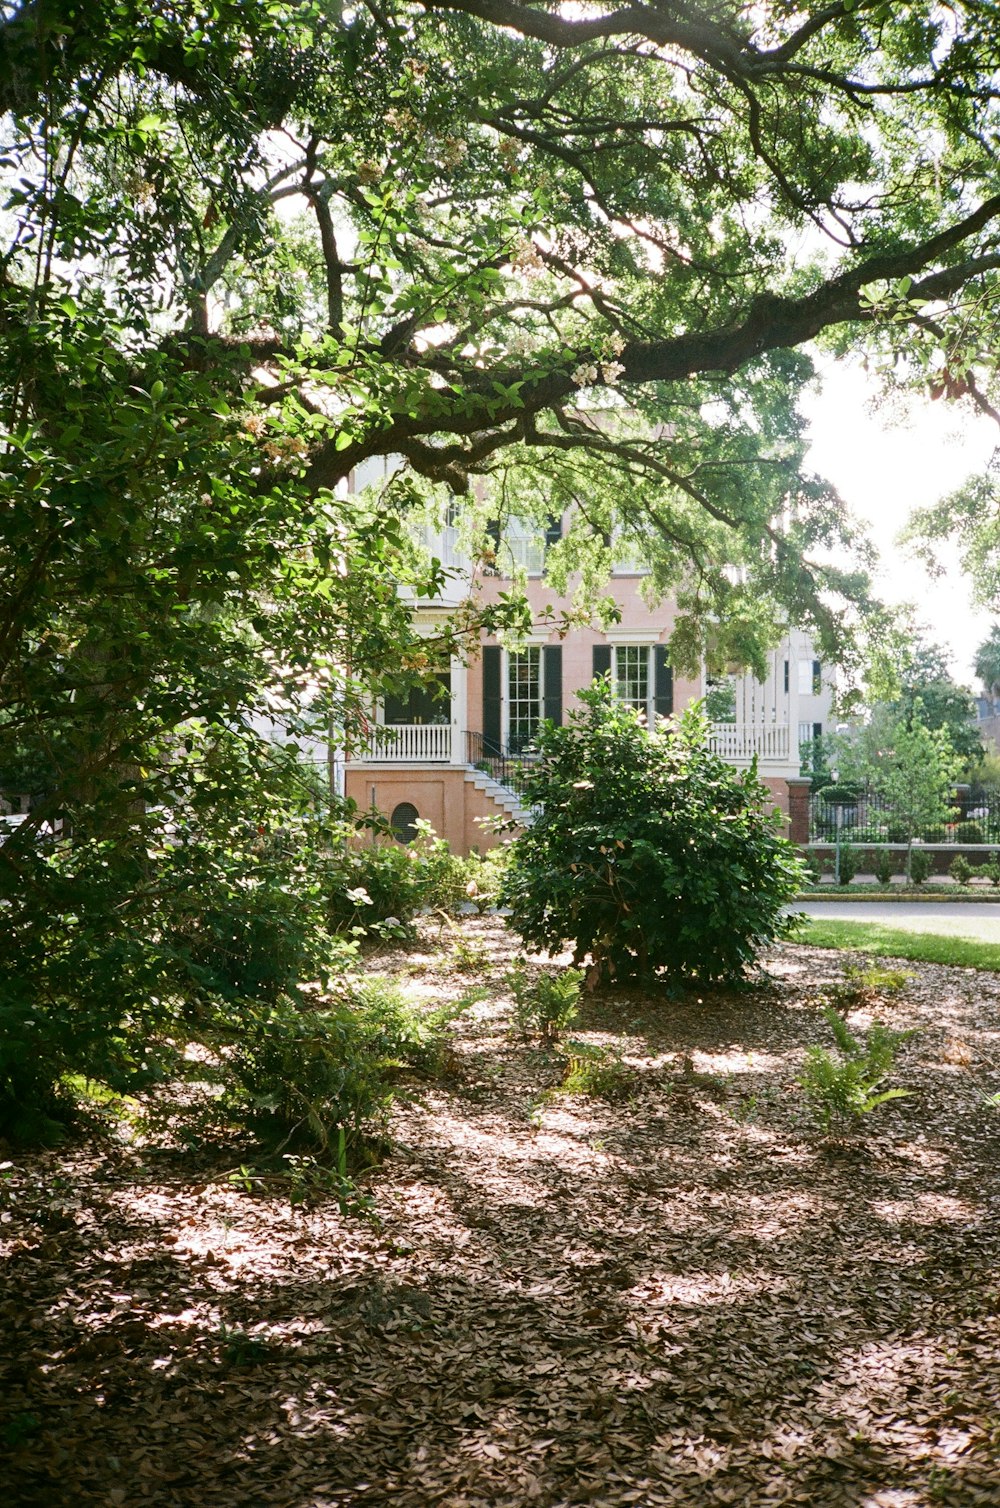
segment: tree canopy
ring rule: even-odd
[[[881,0],[808,6],[595,5],[579,15],[511,0],[435,0],[342,7],[319,0],[207,0],[172,8],[144,0],[38,0],[0,10],[0,106],[9,112],[5,166],[10,175],[3,287],[10,431],[50,423],[67,367],[63,319],[86,322],[94,361],[147,388],[152,367],[169,391],[201,374],[234,408],[226,440],[242,435],[256,494],[324,496],[370,457],[401,456],[413,474],[461,493],[478,476],[497,499],[524,498],[541,469],[543,492],[580,501],[584,536],[641,541],[651,556],[654,587],[680,595],[679,660],[711,641],[719,658],[752,659],[782,613],[815,627],[829,651],[838,639],[843,601],[863,596],[863,580],[836,567],[830,550],[852,530],[829,485],[806,473],[798,395],[813,378],[809,342],[868,348],[889,372],[986,405],[1000,215],[993,130],[999,22],[995,4],[888,6]]]

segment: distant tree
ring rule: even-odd
[[[1000,625],[994,624],[988,636],[979,646],[974,657],[973,667],[976,675],[981,682],[987,696],[994,698],[1000,697]]]
[[[951,673],[945,650],[938,643],[918,638],[914,644],[908,664],[904,668],[898,697],[887,705],[890,715],[901,715],[908,727],[918,722],[928,730],[945,730],[951,747],[965,765],[975,765],[984,753],[982,740],[976,725],[976,708],[971,690],[956,683]]]

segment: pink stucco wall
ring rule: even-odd
[[[544,642],[563,645],[562,667],[564,711],[572,711],[576,692],[592,684],[592,651],[594,645],[610,641],[627,642],[629,633],[642,635],[644,643],[648,634],[655,633],[657,642],[667,642],[672,631],[677,609],[668,601],[651,608],[641,599],[641,577],[617,576],[613,580],[613,589],[621,610],[621,622],[612,625],[610,635],[588,628],[574,629],[562,641],[554,629]],[[569,607],[568,600],[554,595],[539,578],[527,582],[527,597],[536,621],[540,620],[545,607],[550,606],[557,616]],[[482,712],[482,680],[481,659],[474,657],[468,667],[468,705],[469,727],[480,729]],[[474,600],[489,605],[497,602],[501,591],[509,589],[510,583],[503,578],[481,577],[474,584]],[[674,707],[677,712],[703,694],[700,681],[674,676]]]
[[[465,779],[465,770],[443,766],[424,769],[412,766],[399,768],[373,767],[362,769],[349,766],[346,772],[345,794],[361,808],[370,810],[373,793],[376,809],[388,819],[399,802],[409,802],[416,808],[419,816],[429,821],[437,834],[446,839],[456,853],[467,854],[474,848],[484,852],[505,839],[482,825],[483,820],[506,816],[489,795]]]

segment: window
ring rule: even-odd
[[[387,693],[384,698],[384,723],[391,726],[422,725],[445,725],[451,721],[451,669],[439,672],[424,684],[411,687],[404,693]]]
[[[613,648],[614,677],[617,695],[624,703],[648,716],[650,692],[650,660],[651,650],[650,646],[620,645]]]
[[[817,660],[799,660],[797,667],[798,674],[797,678],[799,695],[819,695],[822,690],[822,664]]]
[[[593,676],[610,675],[611,683],[620,699],[647,717],[651,724],[656,717],[671,715],[673,708],[673,676],[664,645],[595,644],[593,648]]]
[[[521,753],[533,742],[543,715],[543,694],[542,653],[540,648],[533,647],[508,655],[508,729],[507,746],[511,754]]]
[[[497,560],[491,569],[492,574],[503,576],[509,574],[512,569],[522,570],[529,575],[542,575],[547,551],[562,538],[562,514],[553,514],[543,526],[512,515],[504,523],[494,522],[487,526],[487,532],[493,542]]]
[[[417,836],[416,822],[418,821],[418,809],[410,802],[401,802],[394,808],[390,820],[390,824],[394,835],[398,841],[404,844],[410,844]]]

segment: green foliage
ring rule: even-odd
[[[878,1087],[892,1072],[898,1047],[915,1034],[911,1031],[895,1031],[875,1022],[862,1040],[853,1036],[844,1019],[830,1007],[824,1007],[824,1013],[833,1035],[837,1051],[832,1052],[817,1046],[808,1049],[800,1083],[810,1107],[825,1131],[840,1127],[869,1113],[883,1103],[905,1096],[909,1092],[898,1088],[878,1091]]]
[[[994,859],[974,868],[972,873],[990,882],[995,888],[1000,886],[1000,862]]]
[[[839,873],[840,883],[849,886],[859,871],[861,861],[861,851],[853,846],[845,844],[840,847],[839,862]]]
[[[784,932],[783,908],[802,884],[802,868],[765,807],[769,798],[752,773],[738,774],[706,749],[703,720],[693,712],[650,733],[604,684],[580,695],[584,710],[572,714],[566,726],[547,728],[540,740],[541,758],[528,775],[527,798],[538,810],[534,822],[513,844],[502,897],[511,909],[510,925],[533,947],[555,952],[571,941],[578,962],[589,953],[596,970],[606,978],[663,972],[673,977],[716,979],[737,977],[762,946]]]
[[[628,1098],[634,1088],[635,1076],[624,1063],[620,1054],[599,1045],[571,1039],[565,1044],[566,1062],[560,1087],[563,1093],[587,1095],[613,1102]]]
[[[497,894],[505,851],[483,858],[475,854],[465,859],[453,854],[447,841],[437,837],[427,822],[419,822],[417,840],[404,846],[372,827],[370,842],[347,832],[338,852],[327,859],[324,868],[329,922],[335,931],[352,933],[369,932],[379,936],[412,935],[415,917],[422,912],[453,914],[464,901],[485,905]]]
[[[949,866],[948,873],[957,884],[964,886],[969,884],[974,872],[973,867],[963,855],[957,855]]]
[[[224,1086],[221,1107],[232,1120],[249,1127],[268,1146],[296,1141],[339,1156],[340,1170],[346,1177],[345,1157],[357,1156],[369,1127],[377,1126],[391,1097],[391,1079],[401,1069],[429,1070],[439,1061],[444,1025],[471,1002],[464,1000],[448,1010],[420,1013],[407,1002],[397,984],[378,975],[340,982],[337,999],[316,1009],[288,1004],[261,1011],[246,1011],[235,1040],[219,1039],[216,1074]]]
[[[948,842],[948,829],[943,823],[936,823],[925,826],[921,835],[924,842],[931,844],[942,844]]]
[[[964,820],[955,825],[953,835],[955,842],[963,844],[982,844],[987,841],[986,834],[981,824],[974,820]]]
[[[929,878],[933,871],[934,865],[933,855],[921,849],[913,848],[910,853],[909,862],[909,878],[915,885],[920,886]]]
[[[879,884],[889,887],[896,867],[894,858],[891,850],[885,847],[880,847],[877,851],[875,860],[874,869],[875,876]]]
[[[555,1040],[578,1018],[579,999],[584,976],[583,971],[571,968],[562,970],[558,973],[540,972],[533,978],[529,975],[525,960],[517,959],[508,973],[506,983],[513,1001],[512,1022],[523,1037],[536,1036],[545,1041]]]
[[[887,968],[878,964],[865,966],[849,964],[844,968],[842,982],[832,988],[831,994],[838,1004],[859,1004],[886,997],[893,997],[901,993],[907,984],[914,976],[901,970]]]

